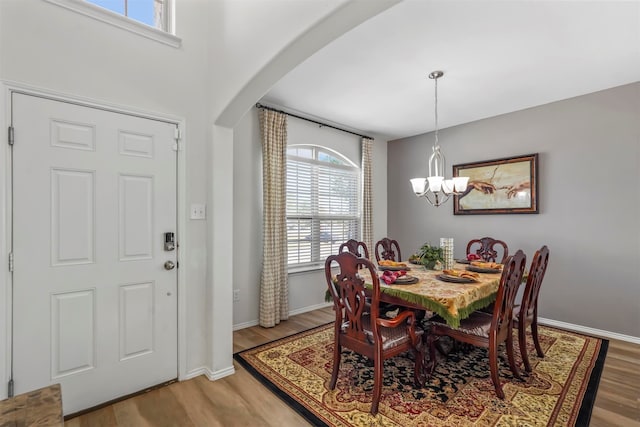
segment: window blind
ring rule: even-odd
[[[360,225],[360,170],[345,159],[340,159],[337,154],[323,151],[321,147],[310,149],[293,148],[288,150],[287,167],[287,220],[288,266],[310,266],[322,264],[327,256],[338,251],[339,245],[351,238],[357,239]]]

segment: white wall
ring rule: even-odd
[[[207,11],[188,2],[178,10],[177,25],[182,28],[183,48],[176,49],[105,24],[43,1],[0,1],[0,51],[2,55],[0,78],[5,81],[16,82],[46,90],[147,112],[163,114],[185,119],[186,156],[187,203],[206,201],[207,182],[205,178],[207,169],[206,141],[210,138],[207,131],[208,113],[208,94],[200,89],[207,85],[208,74],[206,37],[201,36],[207,33]],[[207,347],[209,334],[205,323],[206,249],[206,221],[190,221],[183,239],[189,243],[184,247],[188,262],[180,268],[186,268],[187,293],[180,298],[186,298],[188,335],[185,365],[188,371],[207,365]],[[179,206],[180,215],[188,215],[188,206]]]
[[[549,267],[541,292],[539,304],[540,317],[634,337],[640,337],[640,177],[640,82],[442,130],[439,141],[450,165],[539,152],[539,214],[454,216],[451,202],[437,209],[413,196],[408,180],[415,176],[425,176],[433,135],[427,134],[390,142],[388,155],[389,233],[399,239],[402,246],[416,249],[427,240],[437,245],[440,237],[454,237],[456,257],[463,256],[467,241],[473,238],[491,236],[506,241],[511,253],[523,248],[529,259],[545,243],[550,249]]]
[[[209,20],[209,40],[213,65],[211,69],[211,76],[214,82],[224,82],[224,84],[214,84],[211,95],[212,111],[213,117],[218,117],[222,111],[250,80],[290,43],[298,37],[319,20],[325,18],[348,1],[346,0],[301,1],[279,0],[258,1],[254,0],[232,1],[223,1],[217,0],[209,3],[214,3],[214,11]],[[194,2],[204,3],[206,0],[190,0]],[[248,101],[254,103],[258,98]],[[186,0],[178,0],[178,4]]]
[[[187,215],[190,203],[208,201],[208,221],[189,221],[184,235],[180,237],[186,262],[180,265],[186,270],[185,292],[179,297],[186,298],[186,360],[182,361],[188,375],[206,371],[212,378],[232,372],[231,319],[232,258],[233,236],[230,225],[233,221],[233,162],[229,161],[233,148],[233,128],[247,109],[281,76],[320,47],[358,23],[394,4],[397,0],[366,3],[336,0],[295,3],[284,1],[180,0],[176,2],[176,31],[182,42],[181,48],[174,48],[114,27],[41,0],[0,0],[0,80],[78,98],[144,112],[185,119],[184,139],[186,143],[186,203],[179,207],[181,215]],[[0,383],[5,383],[7,368],[7,310],[10,275],[3,261],[0,265],[0,309],[5,315],[0,320]],[[7,223],[8,147],[3,145],[0,156],[3,172],[0,176],[0,234],[2,259],[6,259],[9,248]],[[0,99],[0,120],[5,127],[9,122],[8,99]],[[231,103],[222,127],[214,125],[220,113]],[[0,387],[0,398],[6,394]]]
[[[234,239],[234,288],[240,290],[240,301],[234,303],[233,328],[239,328],[258,324],[259,311],[260,279],[262,256],[262,188],[261,143],[259,129],[258,113],[256,109],[251,109],[234,129]],[[359,165],[361,161],[360,137],[294,118],[288,117],[288,144],[315,144],[336,150]],[[325,305],[324,299],[326,287],[323,269],[305,272],[289,274],[289,294],[290,312],[296,313],[302,312]],[[373,185],[376,190],[374,197],[374,240],[386,236],[386,185],[387,141],[370,134],[374,138],[373,163]]]

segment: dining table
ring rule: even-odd
[[[380,278],[380,301],[416,310],[425,310],[433,312],[441,316],[451,327],[459,327],[461,320],[466,318],[473,312],[488,306],[495,301],[500,281],[501,273],[477,273],[478,277],[477,281],[466,283],[458,283],[441,280],[443,271],[430,270],[421,265],[407,263],[406,275],[417,278],[416,283],[399,283],[387,284]],[[367,269],[363,269],[360,273],[370,288],[372,280]],[[456,263],[453,269],[462,270],[467,269],[468,265]],[[378,276],[384,273],[380,270]]]

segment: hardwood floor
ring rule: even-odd
[[[605,427],[613,426],[640,427],[640,345],[616,340],[609,340],[609,347],[591,419],[590,427]]]
[[[209,426],[220,427],[249,426],[300,427],[309,425],[305,420],[264,387],[239,365],[235,364],[236,374],[214,381],[209,381],[203,376],[166,386],[66,421],[65,427],[131,426]],[[591,420],[591,427],[640,427],[640,345],[610,339],[609,349]],[[333,320],[333,312],[330,307],[292,317],[274,328],[252,327],[234,332],[234,352],[249,348],[323,324]]]

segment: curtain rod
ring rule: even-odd
[[[276,109],[272,107],[266,106],[259,103],[256,103],[255,107],[260,109],[264,109],[277,112],[293,117],[313,123],[318,125],[322,127],[327,127],[364,138],[373,140],[374,138],[344,129],[331,125],[314,120],[284,111]]]

